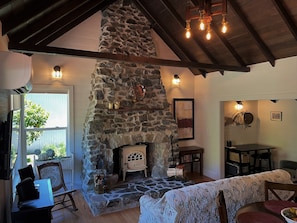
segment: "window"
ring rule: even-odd
[[[67,144],[68,112],[67,104],[68,106],[68,95],[64,93],[30,93],[25,96],[25,126],[27,150],[27,155],[38,155],[39,159],[45,160],[54,157],[64,157],[70,153],[66,151]],[[33,161],[29,157],[26,162]]]
[[[44,160],[54,157],[63,157],[71,154],[72,142],[73,137],[71,137],[73,131],[71,127],[72,113],[71,115],[72,107],[72,87],[62,87],[58,89],[53,89],[47,86],[34,86],[34,90],[24,96],[22,106],[24,109],[24,113],[20,117],[24,119],[22,143],[23,142],[22,154],[27,155],[23,159],[24,165],[31,164],[35,158]]]

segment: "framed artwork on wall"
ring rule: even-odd
[[[282,112],[278,111],[271,111],[270,114],[270,120],[273,121],[282,121]]]
[[[173,114],[178,126],[178,138],[179,140],[183,140],[194,139],[194,99],[190,98],[174,98],[173,101]]]

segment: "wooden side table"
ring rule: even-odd
[[[35,180],[34,183],[36,187],[38,187],[39,194],[39,198],[38,199],[30,200],[23,202],[22,207],[20,207],[18,203],[18,199],[15,199],[14,203],[13,204],[11,213],[12,223],[29,223],[36,222],[51,223],[52,216],[51,213],[51,209],[52,209],[54,205],[54,201],[50,179],[41,179],[39,180]]]
[[[193,172],[193,169],[194,163],[199,162],[200,166],[200,174],[202,177],[203,173],[203,157],[204,149],[200,147],[194,146],[189,146],[185,147],[181,147],[179,148],[180,150],[179,154],[180,164],[191,164],[191,172]]]

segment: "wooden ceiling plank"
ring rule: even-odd
[[[250,72],[250,67],[242,67],[223,65],[209,64],[193,62],[185,61],[179,61],[163,59],[148,57],[129,55],[116,54],[97,52],[64,48],[44,46],[31,45],[21,44],[14,44],[10,42],[8,46],[10,50],[17,52],[33,54],[43,54],[58,55],[73,56],[85,58],[96,59],[104,59],[116,61],[133,62],[135,63],[146,64],[165,66],[179,67],[192,68],[206,69],[219,70],[224,70],[242,72]]]
[[[13,39],[14,42],[38,44],[42,40],[43,40],[57,32],[62,29],[66,25],[80,18],[80,14],[82,13],[84,9],[88,10],[92,8],[94,4],[96,5],[100,3],[100,1],[88,1],[72,0],[71,2],[52,9],[49,13],[45,14],[42,20],[34,20],[27,29],[23,30],[18,33],[14,33],[14,37],[15,35],[17,39]]]
[[[111,0],[105,1],[107,0],[103,1],[101,1],[98,5],[98,0],[96,4],[96,5],[87,6],[84,8],[88,9],[83,13],[79,13],[79,15],[69,16],[74,18],[75,19],[70,22],[66,23],[62,21],[59,21],[63,24],[61,24],[59,29],[53,32],[52,31],[50,35],[43,35],[37,43],[37,44],[42,45],[46,45],[50,43],[61,36],[65,33],[73,28],[97,12],[101,10],[103,10],[110,4],[111,4],[117,0]],[[91,1],[91,5],[95,2]]]
[[[138,0],[135,1],[135,2],[138,7],[149,20],[150,22],[154,24],[153,28],[163,40],[174,52],[180,59],[184,59],[183,58],[190,61],[194,61],[194,58],[191,59],[191,56],[181,48],[179,47],[181,46],[177,43],[176,42],[173,37],[169,35],[169,31],[168,33],[159,23],[147,10],[142,3]],[[198,69],[205,78],[206,73],[208,73],[204,70],[202,69]],[[196,75],[194,70],[192,70],[190,69],[193,74]],[[157,26],[158,28],[155,27]],[[173,50],[176,49],[178,50]],[[174,43],[174,47],[173,45]]]
[[[46,1],[32,0],[26,1],[23,0],[19,1],[12,1],[7,5],[0,8],[0,19],[3,23],[3,27],[2,30],[3,34],[13,33],[27,26],[30,21],[35,20],[40,18],[40,12],[44,13],[46,11],[51,11],[53,7],[57,7],[65,2],[70,0],[62,0],[54,2],[52,1]],[[8,10],[4,9],[8,7]]]
[[[241,66],[246,66],[246,64],[241,57],[236,51],[234,48],[229,42],[221,33],[221,32],[215,24],[213,22],[212,27],[212,29],[220,39],[223,43],[225,46],[237,61]]]
[[[297,27],[293,20],[288,13],[287,7],[285,5],[284,1],[274,0],[273,1],[276,9],[277,9],[283,20],[284,21],[291,32],[295,39],[296,41],[297,39]]]
[[[30,2],[33,2],[33,5],[24,5],[19,6],[20,8],[14,10],[10,16],[10,20],[8,23],[10,27],[9,28],[6,33],[10,36],[12,35],[17,36],[18,36],[20,32],[22,35],[20,36],[23,36],[22,31],[24,33],[32,21],[40,21],[45,13],[50,13],[54,8],[58,7],[63,4],[70,0],[62,0],[54,2],[48,1],[42,1],[30,0]],[[11,17],[13,17],[13,19],[11,22]]]
[[[244,24],[247,29],[256,42],[261,51],[262,52],[273,67],[275,66],[275,58],[268,47],[267,46],[263,41],[247,19],[247,17],[235,0],[228,0],[229,3],[232,7],[237,15]]]

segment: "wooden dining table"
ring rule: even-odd
[[[268,201],[256,202],[248,204],[242,207],[237,211],[236,216],[236,222],[239,223],[286,223],[285,219],[281,216],[281,210],[288,207],[297,207],[297,203],[289,201],[269,200]]]

